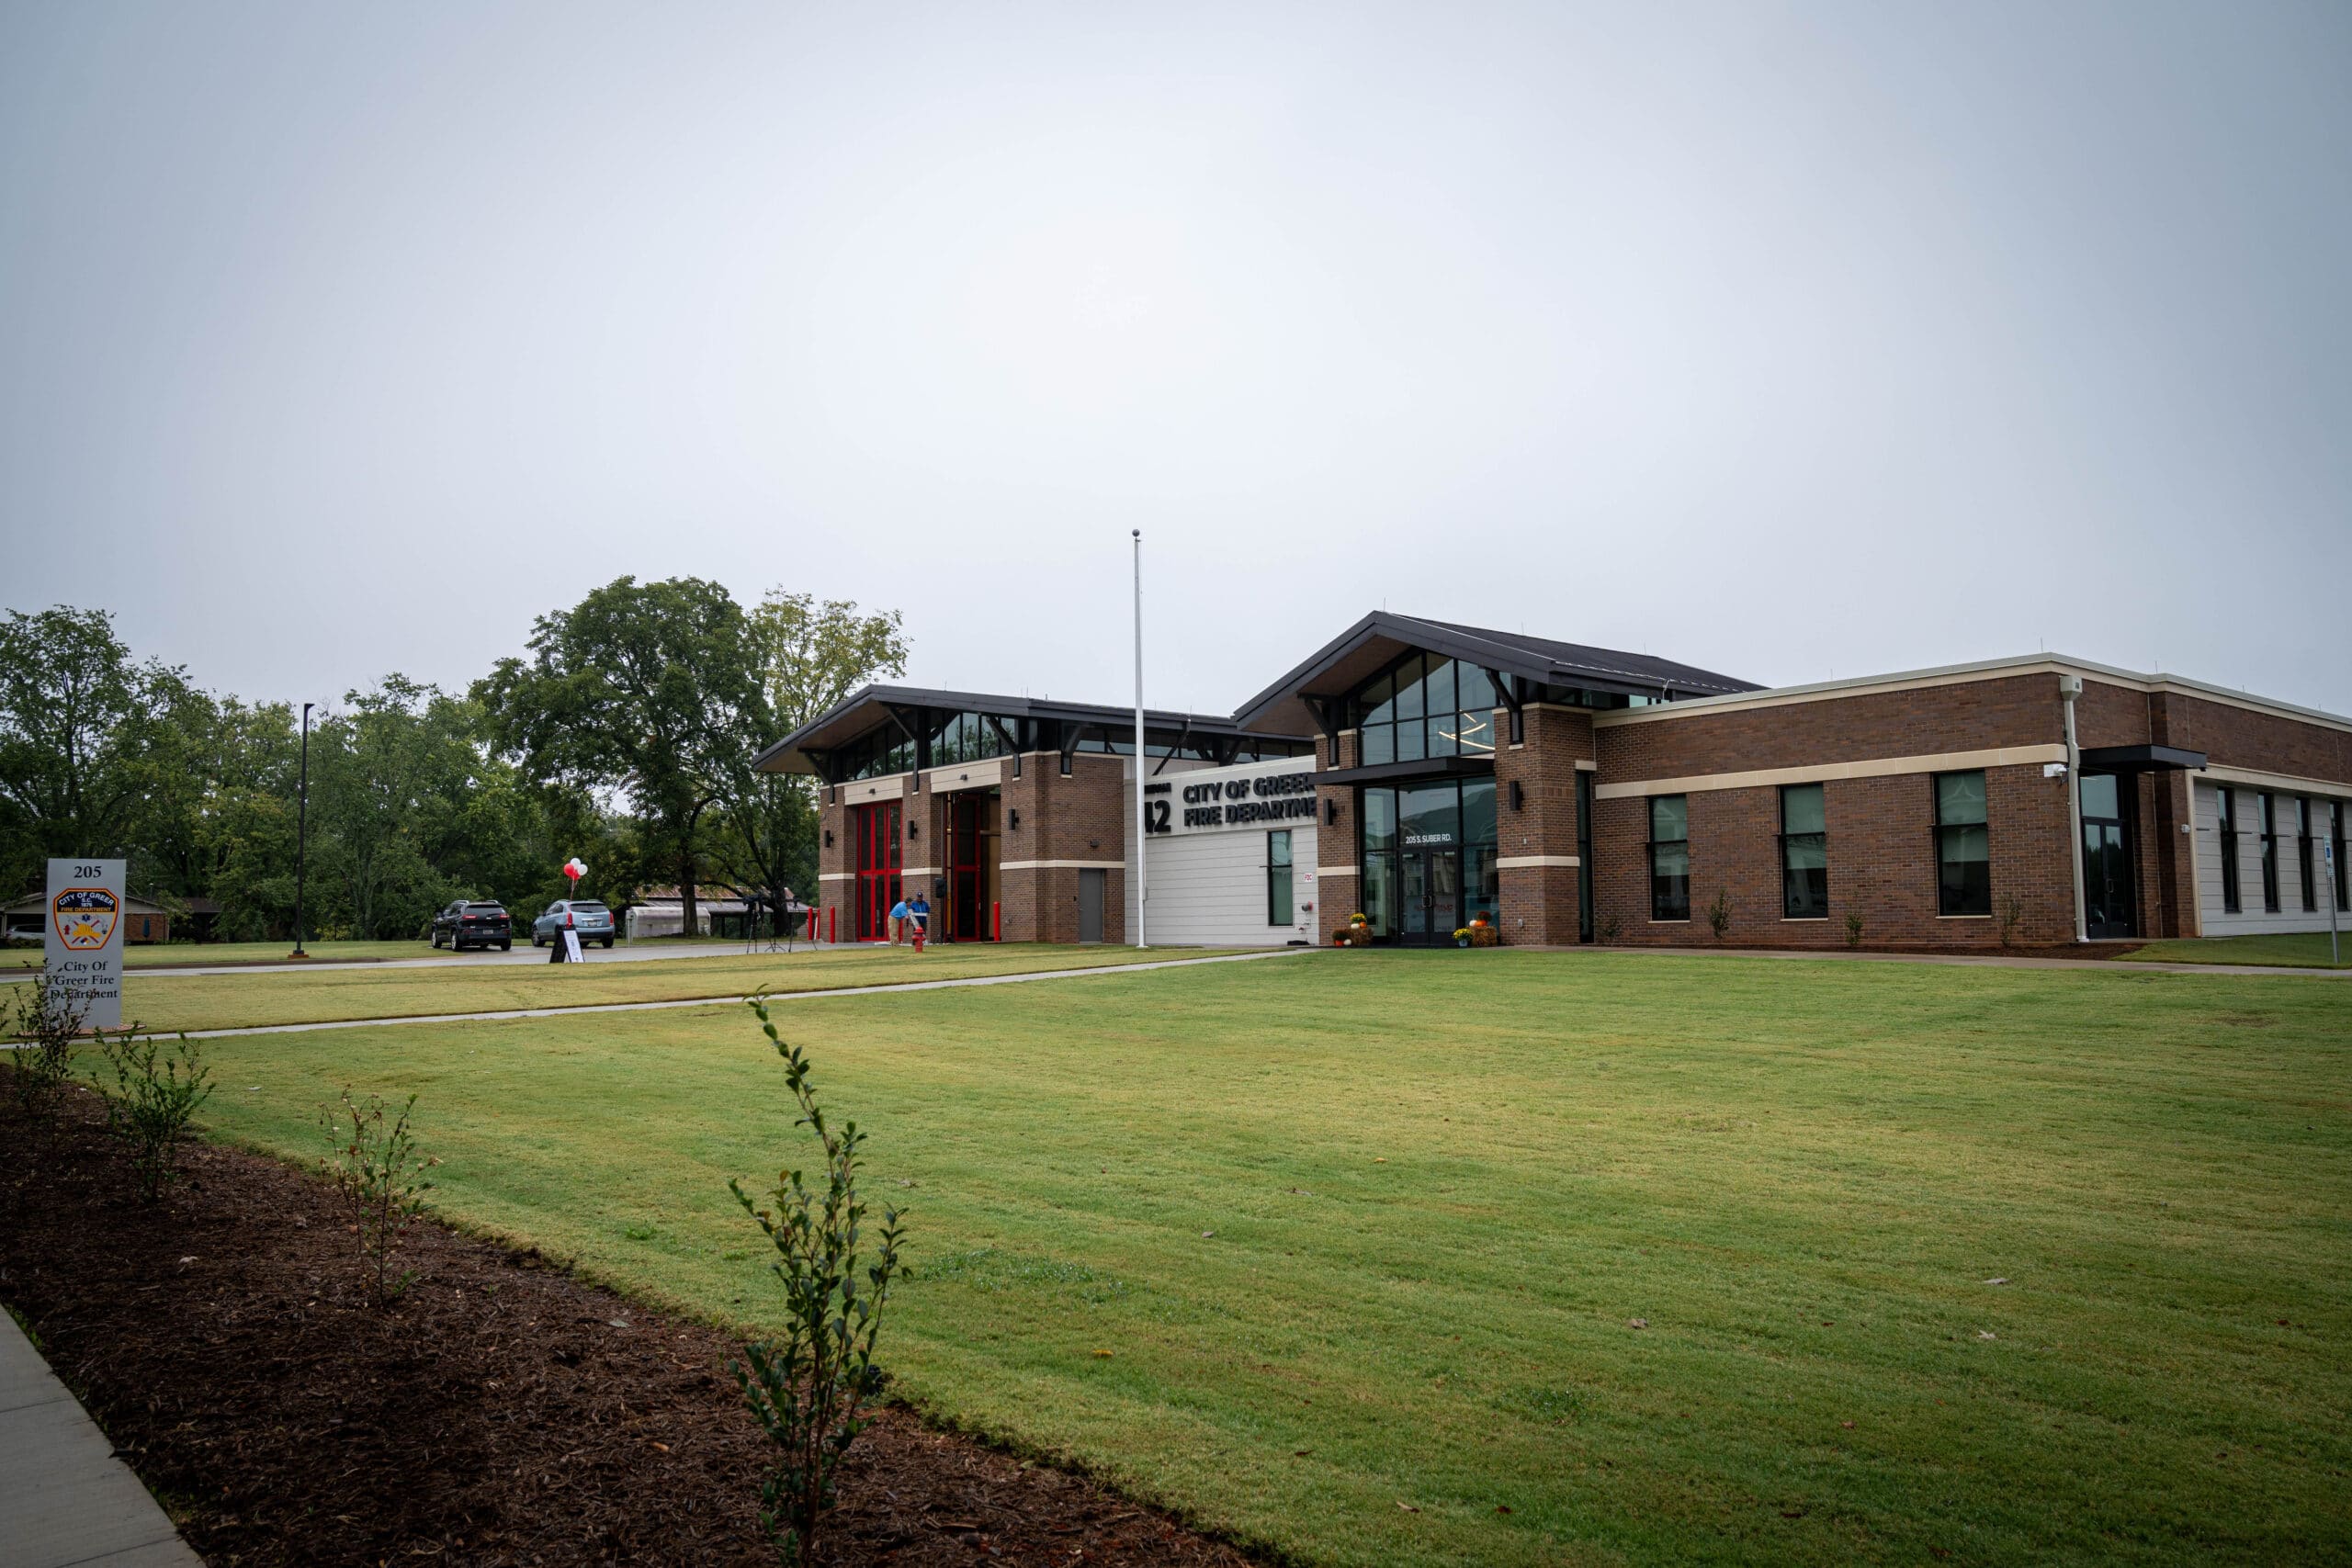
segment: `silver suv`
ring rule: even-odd
[[[615,944],[615,924],[611,911],[599,900],[558,900],[533,921],[532,941],[535,947],[560,941],[570,913],[570,923],[583,945],[594,941],[608,950]]]

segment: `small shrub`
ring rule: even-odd
[[[409,1127],[416,1097],[413,1093],[396,1116],[389,1118],[382,1100],[371,1093],[364,1105],[353,1101],[348,1087],[342,1091],[338,1107],[322,1106],[320,1121],[332,1152],[321,1164],[352,1217],[364,1277],[379,1309],[403,1292],[414,1277],[411,1271],[393,1272],[394,1258],[424,1210],[423,1193],[433,1186],[423,1174],[438,1161],[418,1154]]]
[[[1845,928],[1849,949],[1859,949],[1864,931],[1864,918],[1857,911],[1849,911],[1845,917]]]
[[[2004,947],[2013,946],[2016,931],[2021,920],[2024,907],[2020,897],[2013,892],[2005,896],[2000,908],[1999,929],[1999,942]]]
[[[95,1038],[114,1072],[112,1088],[101,1081],[96,1086],[106,1104],[107,1130],[128,1148],[141,1198],[153,1201],[164,1185],[176,1178],[176,1151],[193,1115],[211,1093],[210,1069],[202,1063],[200,1049],[183,1034],[168,1048],[155,1039],[127,1031],[112,1037],[100,1033]]]
[[[823,1148],[826,1165],[821,1190],[811,1190],[797,1169],[784,1170],[762,1203],[731,1179],[730,1191],[764,1233],[775,1254],[769,1269],[784,1288],[787,1321],[782,1339],[746,1344],[747,1365],[732,1366],[750,1408],[782,1453],[762,1489],[762,1518],[786,1563],[813,1564],[820,1520],[831,1501],[835,1467],[869,1419],[865,1408],[883,1390],[888,1375],[874,1363],[875,1344],[892,1283],[910,1275],[899,1263],[902,1212],[885,1205],[875,1259],[861,1270],[859,1251],[867,1208],[857,1193],[858,1151],[865,1138],[852,1121],[831,1126],[812,1093],[809,1059],[799,1046],[783,1043],[761,997],[748,1002],[786,1067],[786,1082],[803,1112],[794,1126],[808,1126]]]
[[[1713,901],[1706,910],[1706,918],[1715,938],[1720,941],[1724,938],[1731,925],[1731,915],[1725,892],[1719,888]]]
[[[87,1001],[75,1005],[65,990],[42,973],[13,988],[8,1032],[21,1042],[10,1054],[12,1087],[27,1117],[44,1123],[52,1116],[58,1093],[71,1077],[74,1054],[87,1011]]]
[[[1601,944],[1613,944],[1619,940],[1623,931],[1622,918],[1613,912],[1601,917],[1597,929],[1597,936]]]

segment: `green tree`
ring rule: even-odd
[[[861,613],[854,602],[825,600],[773,588],[747,617],[758,677],[768,705],[768,727],[727,758],[730,770],[719,830],[712,839],[713,858],[737,886],[779,891],[789,886],[813,901],[816,894],[817,808],[813,781],[804,775],[759,773],[750,764],[761,750],[835,705],[859,687],[879,677],[903,675],[908,649],[899,612]]]
[[[311,802],[312,885],[317,890],[318,931],[373,938],[415,935],[441,904],[463,892],[439,864],[481,761],[462,705],[434,688],[392,673],[373,690],[346,693],[347,709],[315,723],[311,740]]]
[[[0,877],[12,888],[38,875],[42,859],[54,855],[117,855],[128,852],[141,799],[172,750],[176,726],[201,702],[179,669],[153,660],[136,663],[106,613],[62,605],[33,614],[11,611],[0,626]]]
[[[909,650],[899,611],[862,614],[854,601],[822,601],[778,587],[771,590],[749,615],[762,685],[780,728],[786,734],[826,712],[860,687],[878,678],[903,676]]]
[[[607,796],[623,794],[634,805],[650,839],[666,846],[676,870],[690,930],[696,917],[695,884],[706,819],[742,777],[741,757],[774,727],[757,674],[745,615],[721,584],[687,577],[644,583],[626,575],[591,592],[575,607],[539,617],[535,624],[529,660],[508,658],[474,688],[503,753],[519,759],[529,776]]]

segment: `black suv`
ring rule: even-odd
[[[446,945],[458,952],[470,945],[512,950],[511,919],[503,906],[495,902],[461,900],[452,903],[434,917],[430,932],[431,944],[437,949]]]

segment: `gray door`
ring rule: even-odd
[[[1080,874],[1079,896],[1079,938],[1081,942],[1101,942],[1102,938],[1105,873],[1101,869],[1081,869]]]

